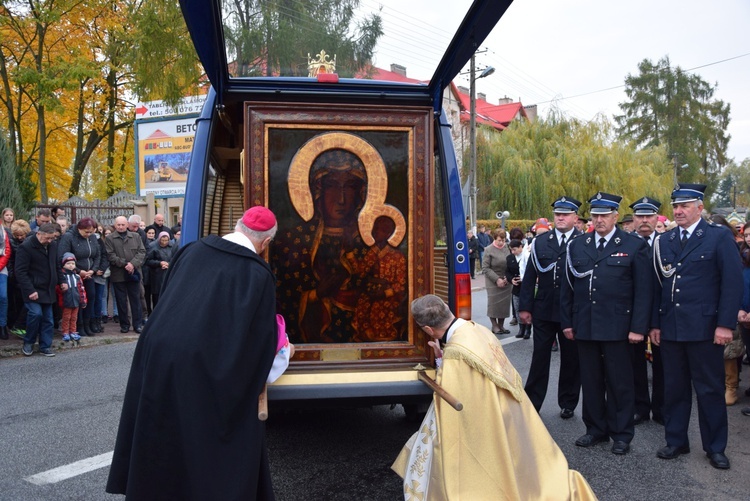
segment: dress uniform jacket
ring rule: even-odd
[[[648,244],[635,235],[617,229],[600,255],[597,250],[599,236],[595,233],[573,239],[569,246],[569,261],[578,273],[593,272],[589,277],[575,278],[568,269],[568,279],[562,283],[561,294],[560,320],[562,329],[574,328],[576,340],[601,341],[613,341],[626,340],[629,332],[648,335],[652,306],[652,285],[653,273],[650,261]]]
[[[659,300],[659,315],[654,320],[656,327],[661,329],[661,339],[668,341],[700,341],[713,340],[716,326],[735,329],[743,291],[742,268],[740,257],[732,235],[726,228],[701,220],[683,250],[681,246],[680,226],[659,236],[657,260],[665,272],[676,270],[669,278],[661,276],[662,285]]]
[[[659,314],[655,316],[656,327],[661,329],[661,351],[664,368],[665,392],[664,412],[666,441],[668,446],[679,447],[688,446],[688,433],[693,387],[696,394],[700,416],[701,439],[704,451],[708,453],[724,453],[728,438],[728,425],[724,393],[723,346],[713,343],[716,326],[735,329],[743,292],[742,267],[740,257],[730,231],[723,227],[714,225],[701,219],[683,249],[680,242],[682,229],[678,227],[661,235],[655,244],[654,258],[661,281],[659,301]]]
[[[534,347],[531,364],[525,387],[527,394],[537,410],[541,409],[546,396],[550,374],[551,352],[555,339],[559,337],[560,355],[560,366],[558,386],[558,404],[561,409],[573,410],[578,406],[581,384],[578,350],[574,343],[563,336],[560,326],[560,296],[561,284],[565,279],[567,246],[560,246],[555,230],[536,236],[526,267],[519,296],[519,311],[531,311],[534,327]],[[574,229],[570,237],[571,241],[580,237],[581,233]],[[552,267],[544,273],[539,270]]]
[[[539,236],[534,239],[532,252],[535,252],[538,263],[534,261],[533,253],[529,258],[524,275],[519,296],[519,311],[526,311],[531,312],[534,319],[556,322],[560,321],[559,313],[560,309],[560,287],[565,275],[565,266],[566,246],[560,247],[555,231],[550,231]],[[556,266],[546,273],[540,273],[537,266],[543,269],[548,267],[552,262],[556,262]],[[578,230],[574,230],[570,240],[581,234]]]

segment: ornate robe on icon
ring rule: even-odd
[[[376,341],[377,342],[402,340],[405,336],[405,325],[404,320],[407,316],[406,291],[406,280],[407,266],[405,256],[398,250],[386,244],[382,249],[372,246],[366,255],[358,271],[362,279],[364,287],[363,293],[359,297],[356,309],[354,326],[357,333],[354,339],[360,342]]]
[[[516,500],[522,499],[591,500],[597,498],[585,479],[576,471],[569,469],[566,458],[550,435],[524,391],[520,376],[507,358],[500,343],[489,329],[467,321],[452,333],[444,350],[442,366],[437,375],[437,383],[463,404],[463,411],[457,411],[436,396],[419,430],[408,442],[392,467],[404,480],[404,499],[409,500]]]
[[[349,228],[328,228],[318,219],[278,233],[272,257],[279,295],[279,309],[287,321],[287,331],[292,343],[315,343],[319,342],[336,343],[351,342],[355,332],[353,325],[355,312],[361,289],[361,281],[354,269],[356,263],[364,258],[368,249],[361,240],[356,224]]]

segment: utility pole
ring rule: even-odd
[[[471,181],[470,185],[471,189],[470,226],[473,232],[476,226],[477,216],[476,204],[477,198],[476,175],[476,117],[475,60],[475,54],[472,54],[470,61],[470,153],[470,171]]]
[[[470,174],[471,180],[470,184],[471,194],[470,202],[471,206],[470,211],[470,224],[472,231],[475,229],[477,221],[477,164],[476,137],[476,80],[491,75],[496,70],[491,66],[487,67],[476,77],[475,58],[475,54],[472,54],[470,61],[470,135],[469,139],[470,143]]]

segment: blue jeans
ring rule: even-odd
[[[51,347],[54,333],[53,326],[53,313],[52,304],[42,304],[26,300],[25,305],[28,311],[26,325],[26,335],[23,343],[34,344],[39,337],[39,349],[43,350]]]
[[[0,274],[0,327],[4,327],[7,326],[8,304],[8,274]]]
[[[112,306],[113,304],[113,314],[114,316],[118,316],[118,309],[114,291],[114,284],[109,281],[107,278],[108,282],[108,298],[111,298]],[[106,316],[106,303],[105,305],[105,309],[104,310]]]
[[[97,318],[102,316],[107,317],[106,290],[106,284],[95,283],[95,300],[92,302],[93,316]]]

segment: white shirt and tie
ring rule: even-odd
[[[694,223],[686,228],[680,227],[680,235],[681,245],[684,247],[690,237],[694,232],[696,228],[700,221],[700,218]]]
[[[597,251],[602,252],[614,234],[617,228],[613,228],[608,234],[604,236],[600,236],[598,233],[596,234],[598,238],[597,239],[598,244],[597,247]]]
[[[555,229],[555,231],[558,243],[561,248],[566,246],[568,242],[569,242],[573,232],[573,229],[569,230],[569,231],[564,233],[559,231],[560,230]]]

